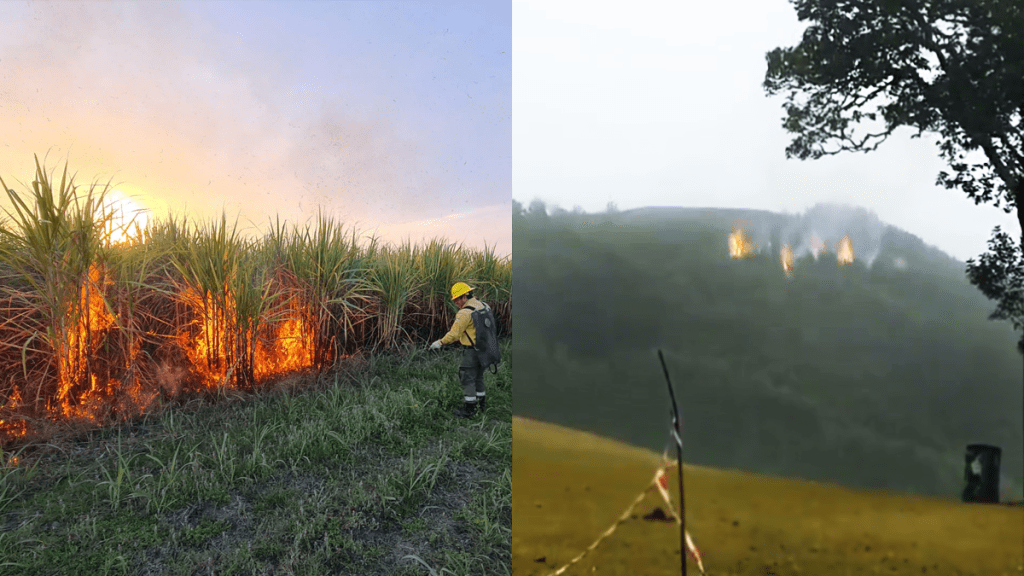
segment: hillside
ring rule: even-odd
[[[1019,499],[1024,491],[1022,424],[1022,361],[1014,349],[1016,335],[1008,325],[987,320],[993,306],[963,277],[963,264],[860,209],[819,207],[801,216],[714,209],[655,208],[613,214],[548,216],[531,212],[514,219],[517,328],[527,337],[518,339],[515,413],[594,432],[661,452],[667,440],[667,396],[654,349],[663,348],[682,398],[687,449],[693,463],[842,483],[849,486],[958,497],[962,485],[964,445],[982,441],[1003,447],[1003,497]],[[741,228],[754,248],[744,259],[730,259],[728,237]],[[834,250],[844,235],[852,239],[854,262],[841,267]],[[796,255],[792,278],[783,274],[778,246],[790,243]],[[816,236],[828,246],[815,257],[810,243]]]
[[[685,475],[687,527],[701,551],[708,576],[741,576],[842,574],[852,576],[875,574],[1011,575],[1024,573],[1024,510],[1019,507],[963,504],[947,500],[844,489],[834,485],[791,480],[730,470],[686,465]],[[650,481],[661,461],[658,454],[581,432],[517,417],[513,419],[513,443],[512,564],[515,575],[548,576],[585,549],[616,520]],[[643,519],[664,504],[654,493],[638,504],[631,518],[565,574],[646,575],[653,576],[679,574],[679,539],[675,523]],[[699,574],[691,560],[688,573]]]

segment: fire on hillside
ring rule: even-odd
[[[734,259],[740,259],[748,255],[751,251],[752,246],[741,229],[736,229],[729,237],[729,246],[730,256]]]
[[[787,243],[780,252],[782,265],[784,272],[787,277],[792,277],[794,264],[794,254],[792,249]]]
[[[732,259],[742,259],[754,253],[754,243],[747,236],[743,229],[737,227],[728,237],[729,254]],[[779,253],[782,269],[787,278],[793,275],[796,262],[796,251],[788,244],[784,244]],[[845,235],[838,244],[837,260],[840,265],[848,265],[854,261],[854,251],[852,241],[849,235]],[[812,233],[806,251],[810,253],[815,260],[828,251],[828,244],[816,233]]]
[[[840,243],[837,255],[839,263],[843,265],[849,264],[854,261],[854,255],[852,243],[849,236],[845,236]]]

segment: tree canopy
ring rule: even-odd
[[[783,127],[795,136],[785,152],[788,158],[813,159],[848,151],[871,152],[902,126],[914,130],[914,138],[927,132],[939,135],[938,151],[949,167],[938,175],[937,184],[962,191],[977,204],[990,203],[1016,216],[1024,229],[1024,5],[1018,0],[791,0],[801,21],[810,22],[798,46],[768,51],[764,88],[768,95],[785,94]],[[1016,241],[996,227],[988,251],[977,262],[969,259],[967,273],[973,284],[998,304],[992,317],[1011,320],[1016,330],[1024,330],[1024,235]],[[1024,334],[1018,346],[1024,354]]]

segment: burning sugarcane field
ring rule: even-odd
[[[0,576],[178,575],[507,574],[511,563],[512,253],[511,222],[512,13],[510,3],[252,2],[4,2],[0,15]]]
[[[279,225],[260,237],[243,234],[225,218],[205,224],[175,217],[145,223],[119,221],[104,201],[110,186],[79,186],[67,172],[48,172],[37,162],[34,182],[20,193],[1,179],[13,207],[0,227],[0,293],[4,303],[0,353],[0,563],[5,574],[79,573],[112,569],[125,573],[190,573],[199,567],[247,566],[246,572],[324,569],[398,570],[420,565],[500,567],[507,560],[502,538],[510,532],[509,479],[511,382],[511,259],[437,238],[424,244],[389,245],[373,237],[362,243],[357,233],[324,216],[305,226]],[[460,403],[449,353],[427,351],[427,343],[446,334],[456,315],[448,289],[466,281],[493,312],[505,358],[488,382],[488,411],[462,423],[449,412]],[[459,506],[447,500],[472,486]]]

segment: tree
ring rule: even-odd
[[[978,204],[991,203],[1009,213],[1015,212],[1024,232],[1024,4],[1019,0],[791,0],[801,21],[811,22],[797,47],[775,49],[767,53],[767,71],[763,86],[768,95],[785,94],[783,127],[795,137],[786,149],[786,158],[813,159],[848,151],[871,152],[900,127],[916,130],[912,138],[929,132],[939,136],[938,149],[950,169],[939,173],[936,183],[948,189],[959,189]],[[1024,233],[1016,243],[996,226],[987,254],[966,263],[968,279],[998,305],[991,318],[1010,319],[1016,329],[1024,332]],[[1024,333],[1017,346],[1024,355]]]
[[[542,221],[547,221],[548,217],[547,208],[546,204],[542,200],[534,199],[530,204],[527,213],[527,215],[534,219]]]

